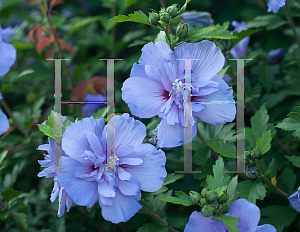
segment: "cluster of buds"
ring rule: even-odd
[[[149,20],[151,24],[155,26],[159,26],[161,24],[166,24],[166,25],[170,23],[178,14],[178,9],[177,4],[174,4],[166,8],[162,8],[159,12],[159,13],[154,12],[150,13],[149,14]]]
[[[225,186],[220,189],[220,188],[215,189],[217,190],[211,190],[207,188],[202,189],[201,194],[194,191],[190,191],[190,197],[192,202],[199,205],[202,209],[201,210],[202,215],[207,217],[212,216],[218,214],[224,214],[228,212],[228,209],[226,203],[229,197],[228,193],[226,192],[227,186]]]
[[[248,166],[252,166],[256,165],[256,160],[260,159],[264,158],[263,157],[257,149],[253,149],[251,152],[247,151],[245,151],[246,165]]]

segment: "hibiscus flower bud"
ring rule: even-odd
[[[206,195],[206,199],[208,203],[213,203],[217,198],[217,193],[215,193],[215,192],[211,190],[207,192]]]
[[[191,201],[196,204],[199,204],[200,203],[200,199],[201,197],[199,193],[194,191],[190,191],[189,193]]]
[[[251,171],[251,173],[246,173],[246,176],[250,179],[256,179],[257,175],[256,177],[256,171],[255,173],[254,167],[250,166],[252,167],[249,167],[245,170],[247,171]]]
[[[224,214],[228,212],[228,210],[226,204],[221,204],[219,207],[219,213]]]
[[[268,57],[268,61],[273,64],[276,64],[281,62],[281,61],[284,57],[286,53],[285,49],[281,48],[277,49],[276,49],[269,52]]]
[[[181,23],[177,26],[176,35],[178,38],[185,38],[187,36],[188,32],[188,28],[187,24],[182,22],[183,23]]]
[[[201,193],[201,197],[205,198],[206,196],[207,189],[205,188],[203,189],[202,189]]]
[[[217,200],[218,203],[223,204],[227,202],[225,201],[227,201],[229,197],[228,193],[224,192],[221,196],[221,198],[220,196]]]
[[[201,206],[202,205],[206,205],[207,203],[206,198],[201,198],[200,201]]]
[[[159,24],[160,17],[158,13],[149,13],[149,20],[152,25],[156,26],[160,25]]]
[[[201,210],[203,216],[209,217],[214,215],[215,212],[216,214],[216,210],[213,205],[205,205]]]
[[[258,150],[256,149],[255,149],[251,151],[251,158],[254,159],[258,159],[260,156],[260,154]]]
[[[172,4],[174,5],[169,6],[166,10],[167,13],[173,18],[177,16],[178,12],[178,10],[176,4]]]
[[[170,22],[171,18],[167,11],[163,8],[164,9],[161,9],[159,16],[160,14],[160,20],[165,23],[168,24]]]

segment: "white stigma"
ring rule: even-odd
[[[174,87],[173,88],[175,91],[175,93],[180,93],[183,86],[183,85],[182,81],[178,81],[180,80],[178,79],[177,78],[173,84]],[[169,94],[170,97],[171,93],[171,91]]]

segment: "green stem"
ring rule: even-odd
[[[300,43],[299,37],[297,33],[293,19],[290,15],[290,10],[288,5],[288,1],[286,1],[285,6],[285,10],[287,19],[290,25],[294,35],[297,43]]]
[[[172,232],[179,232],[179,231],[171,227],[168,227],[168,224],[167,222],[166,222],[157,215],[154,213],[148,208],[143,204],[140,202],[138,202],[142,205],[142,209],[144,210],[152,217],[157,221],[164,227],[167,227],[169,228],[169,231]]]
[[[277,192],[284,197],[287,198],[288,194],[287,196],[287,193],[286,193],[274,185],[272,183],[268,178],[264,176],[262,170],[261,171],[260,166],[258,166],[258,168],[260,172],[261,176],[262,174],[262,179]]]
[[[65,71],[69,84],[69,89],[74,89],[74,81],[70,72],[67,65],[65,60],[62,60],[63,67]],[[61,58],[64,59],[64,54],[62,49],[60,45],[57,40],[56,41],[54,34],[53,36],[52,31],[49,32],[52,34],[50,34],[54,42],[55,46],[57,49]],[[46,18],[50,26],[54,28],[52,18],[50,12],[49,13],[45,13],[44,15]]]
[[[13,119],[14,123],[17,128],[24,136],[24,137],[30,141],[34,147],[38,147],[38,146],[33,140],[32,142],[30,137],[28,133],[18,122],[12,113],[12,112],[7,104],[4,99],[1,99],[0,102],[9,116],[9,117]]]

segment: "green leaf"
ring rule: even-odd
[[[289,226],[295,219],[298,213],[293,209],[291,207],[276,205],[272,205],[261,209],[261,213],[264,217],[265,216],[270,218],[261,218],[261,219],[259,223],[260,225],[267,224],[271,224],[276,227],[277,231],[278,232],[282,231],[284,228]]]
[[[238,37],[238,39],[235,39],[231,40],[231,43],[232,47],[233,47],[242,40],[247,37],[253,34],[258,32],[259,30],[259,29],[257,30],[243,30],[240,32],[236,32],[238,31],[233,32],[233,35]]]
[[[34,102],[32,110],[32,116],[30,117],[34,118],[37,118],[41,116],[41,108],[45,101],[46,97],[44,96],[42,96],[42,97],[38,99],[38,100]]]
[[[215,39],[213,38],[220,39],[238,39],[238,37],[234,36],[231,34],[230,34],[228,30],[226,30],[221,26],[211,26],[209,27],[200,29],[192,32],[188,34],[186,38],[184,39],[185,41],[195,39],[199,40],[208,39]]]
[[[101,16],[95,16],[91,17],[76,17],[70,20],[70,25],[67,26],[70,26],[70,29],[67,36],[66,40],[74,33],[84,27],[94,22],[102,20],[104,18]]]
[[[0,153],[0,165],[2,162],[6,156],[8,152],[8,150],[4,150],[4,151]]]
[[[108,111],[110,106],[109,106],[102,108],[97,111],[97,112],[92,114],[92,118],[93,116],[96,120],[97,119],[105,117]]]
[[[248,28],[255,28],[262,27],[266,26],[266,29],[269,30],[273,30],[287,23],[286,22],[286,21],[282,19],[278,16],[274,14],[267,14],[269,15],[258,16],[253,19],[253,21],[248,22],[247,25]]]
[[[217,74],[221,76],[223,78],[225,74],[230,66],[231,65],[229,65],[225,67],[220,70]]]
[[[189,195],[188,195],[185,193],[181,191],[176,191],[175,193],[176,197],[168,196],[163,197],[159,198],[160,200],[168,202],[175,204],[180,204],[185,206],[189,206],[194,204],[191,200]]]
[[[132,14],[127,15],[129,16],[123,15],[115,16],[114,18],[110,19],[110,21],[117,22],[126,22],[128,21],[141,23],[149,25],[152,25],[149,21],[148,17],[140,10],[141,11],[136,11]]]
[[[226,215],[220,214],[221,215],[216,215],[211,218],[214,219],[218,219],[224,222],[225,226],[231,231],[229,232],[239,232],[239,228],[232,223],[241,222],[240,218],[231,217]]]
[[[173,173],[172,174],[168,174],[164,181],[163,186],[170,184],[178,180],[179,179],[183,178],[185,176],[181,174],[177,174]]]
[[[55,131],[54,128],[52,128],[46,125],[41,124],[37,124],[38,127],[41,132],[45,134],[45,135],[50,137],[53,138],[54,138]]]
[[[298,168],[300,168],[300,157],[298,156],[285,156],[289,161],[293,163],[293,165],[297,167]]]
[[[16,212],[12,212],[12,214],[16,220],[17,221],[26,229],[27,229],[27,215],[23,213]]]
[[[160,189],[154,192],[143,192],[143,199],[153,196],[157,195],[161,193],[163,193],[169,190],[168,189],[166,186],[162,186]]]
[[[258,138],[262,137],[263,133],[265,133],[267,129],[269,118],[265,105],[262,105],[258,111],[256,111],[255,115],[251,117],[250,122],[251,120],[251,129],[249,128],[245,128],[245,137],[246,139],[250,144],[254,149],[256,146],[256,142]]]
[[[226,204],[228,208],[229,210],[233,202],[239,198],[239,196],[237,192],[236,193],[236,188],[238,181],[237,182],[238,178],[238,177],[236,174],[236,176],[232,178],[227,188],[227,192],[229,196],[229,198],[226,203]]]
[[[258,180],[244,180],[246,181],[239,182],[237,186],[237,191],[238,191],[241,198],[244,198],[250,202],[254,204],[256,204],[256,199],[262,200],[265,198],[266,194],[266,190],[263,184]]]
[[[14,189],[11,189],[7,190],[1,193],[1,196],[2,194],[4,200],[8,202],[12,199],[20,195],[21,193],[22,195],[22,192],[13,190]]]
[[[224,25],[222,25],[225,30],[227,30],[230,24],[230,21],[227,21],[222,24]]]
[[[294,173],[292,169],[288,167],[285,167],[285,168],[282,173],[281,178],[289,191],[292,192],[295,186],[296,181],[297,177]]]
[[[5,220],[9,215],[11,213],[7,210],[1,210],[0,212],[0,216],[1,220]]]
[[[213,165],[213,169],[214,177],[213,177],[209,175],[207,176],[206,181],[209,187],[213,190],[217,189],[218,187],[221,188],[224,186],[228,186],[228,185],[230,181],[230,177],[227,171],[226,173],[224,169],[224,164],[223,160],[221,156],[219,156],[218,161],[217,159],[215,165]]]
[[[178,15],[180,15],[185,12],[187,5],[191,0],[186,0],[185,4],[184,4],[180,10],[178,11]]]
[[[211,149],[209,147],[205,146],[197,150],[196,151],[194,157],[195,155],[195,160],[196,164],[200,166],[201,165],[205,165],[208,158],[211,157]]]
[[[225,142],[225,143],[219,140],[217,141],[208,141],[206,142],[208,146],[212,148],[215,151],[225,157],[234,158],[236,158],[236,149],[235,145],[231,142]]]
[[[286,119],[285,119],[280,123],[275,127],[277,127],[287,131],[294,131],[293,134],[293,136],[300,138],[300,106],[299,106],[295,108],[297,112],[293,112],[289,113]]]
[[[256,148],[260,153],[260,155],[262,155],[269,151],[271,147],[271,142],[272,138],[271,134],[271,130],[269,130],[265,132],[262,136],[263,137],[258,138],[256,142]]]

